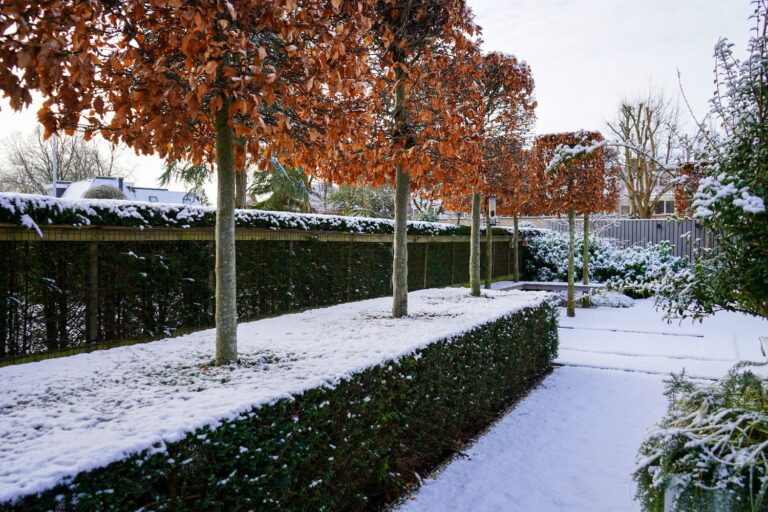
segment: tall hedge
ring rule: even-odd
[[[548,371],[557,350],[556,308],[544,302],[510,314],[458,336],[433,343],[399,359],[386,362],[351,376],[333,387],[312,389],[301,395],[256,408],[213,429],[208,427],[195,431],[179,441],[134,454],[109,466],[84,473],[39,495],[28,496],[13,504],[0,504],[0,508],[18,511],[59,510],[73,511],[172,510],[297,510],[358,511],[379,509],[416,485],[416,473],[424,474],[453,453],[526,392]]]

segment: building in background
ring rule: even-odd
[[[163,188],[138,187],[122,178],[114,177],[95,177],[75,182],[57,181],[55,185],[55,197],[66,199],[81,199],[88,190],[100,186],[109,186],[114,187],[121,191],[127,200],[171,204],[179,204],[200,205],[201,201],[196,195],[181,191],[173,191]],[[54,195],[54,186],[52,183],[48,189],[49,195]]]

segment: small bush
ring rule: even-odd
[[[109,185],[99,185],[88,190],[81,196],[85,199],[116,199],[123,200],[127,198],[122,191],[116,187]]]
[[[522,397],[550,367],[557,350],[557,312],[551,304],[545,303],[517,311],[460,335],[431,344],[397,360],[383,363],[355,374],[348,379],[252,409],[214,429],[207,427],[191,433],[178,442],[163,444],[78,476],[38,495],[26,497],[14,504],[0,504],[0,509],[24,511],[53,510],[72,511],[175,510],[188,511],[271,510],[356,511],[378,510],[419,483],[416,474],[424,474],[462,448],[462,443],[476,435],[512,403]]]
[[[683,375],[674,377],[669,381],[666,394],[671,399],[668,412],[659,425],[642,444],[634,477],[638,484],[638,496],[646,512],[665,512],[665,491],[669,488],[676,490],[671,510],[677,512],[734,511],[768,511],[766,496],[768,489],[768,388],[765,380],[749,370],[750,363],[742,363],[731,370],[726,378],[714,384],[705,384],[693,381]]]

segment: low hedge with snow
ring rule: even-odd
[[[642,444],[638,458],[638,467],[634,475],[638,485],[637,493],[646,512],[706,512],[710,511],[751,512],[768,510],[768,384],[754,367],[755,363],[740,363],[721,381],[714,383],[694,381],[684,376],[673,376],[668,383],[669,408],[665,417]]]
[[[647,296],[652,292],[653,286],[669,273],[678,271],[687,265],[687,260],[673,255],[673,249],[670,243],[649,244],[645,247],[638,246],[622,247],[617,240],[595,236],[589,236],[589,275],[592,282],[606,283],[609,287],[635,297]],[[527,233],[525,271],[531,280],[544,281],[567,281],[568,248],[569,240],[567,233],[543,230]],[[576,237],[575,270],[578,280],[582,274],[582,259],[583,237]]]
[[[394,320],[389,313],[389,299],[374,299],[242,324],[239,329],[240,364],[216,369],[205,365],[213,356],[213,330],[174,339],[0,369],[0,508],[8,510],[376,510],[416,485],[420,477],[456,451],[513,402],[525,394],[550,367],[557,350],[557,312],[545,293],[484,291],[482,297],[470,298],[466,289],[432,289],[410,294],[410,317]]]
[[[54,225],[70,225],[80,227],[93,225],[144,228],[160,227],[169,228],[214,227],[216,208],[198,206],[114,200],[65,200],[39,195],[17,194],[0,194],[0,223],[9,223],[36,230],[40,234],[39,226]],[[279,212],[245,209],[236,211],[236,226],[242,228],[279,229],[385,234],[394,233],[394,221],[385,219]],[[411,221],[408,225],[408,233],[414,235],[443,235],[466,236],[470,235],[470,227],[439,223]],[[508,235],[509,231],[503,228],[494,228],[494,234]]]

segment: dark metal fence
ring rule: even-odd
[[[148,231],[144,241],[139,230],[99,230],[88,234],[87,230],[52,230],[41,240],[29,239],[24,232],[6,228],[4,235],[0,232],[0,364],[37,354],[85,351],[116,342],[134,342],[163,337],[176,332],[213,325],[213,241],[188,239],[189,230],[165,230],[161,241],[157,231]],[[241,319],[251,319],[303,309],[391,294],[391,236],[306,233],[294,237],[282,230],[250,237],[242,235],[237,243],[238,313]],[[409,248],[409,290],[463,283],[468,281],[469,237],[413,236]],[[494,237],[494,276],[502,276],[510,273],[510,240],[506,237]]]

